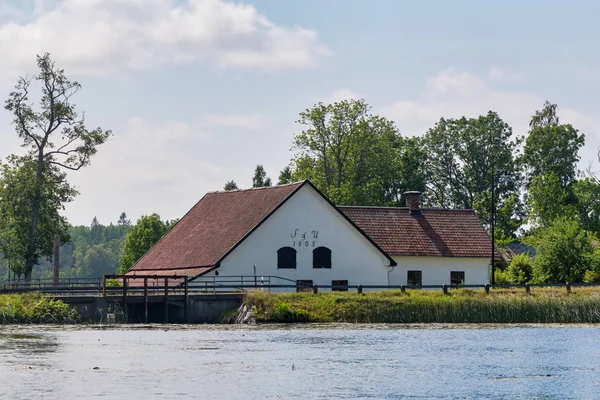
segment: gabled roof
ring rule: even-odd
[[[483,258],[491,256],[491,240],[482,225],[479,219],[473,210],[448,209],[421,209],[419,213],[412,213],[405,207],[398,208],[380,207],[363,207],[345,206],[338,208],[353,221],[387,253],[393,256],[423,256],[446,257],[478,257]]]
[[[130,273],[145,271],[168,270],[172,273],[191,276],[197,275],[199,271],[206,272],[227,255],[234,247],[303,184],[302,181],[294,184],[244,190],[224,191],[208,193],[130,269]]]
[[[329,200],[309,181],[305,181],[279,186],[207,193],[191,210],[132,267],[128,275],[138,274],[163,275],[184,275],[190,278],[201,275],[211,270],[278,209],[297,191],[306,184],[313,189],[324,199],[368,241],[385,257],[390,261],[391,265],[396,265],[395,261]]]

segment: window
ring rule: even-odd
[[[330,249],[326,247],[319,247],[313,250],[313,268],[331,268],[332,264],[331,259],[331,253],[332,253]]]
[[[311,280],[297,280],[296,283],[296,292],[303,292],[312,291],[313,285],[313,281]]]
[[[410,286],[421,286],[422,284],[422,271],[407,271],[407,285]]]
[[[332,291],[348,291],[348,280],[332,280]]]
[[[451,271],[451,285],[463,285],[465,281],[465,272],[463,271]]]
[[[281,269],[296,269],[296,253],[297,253],[295,249],[291,247],[281,247],[277,252],[277,267]]]

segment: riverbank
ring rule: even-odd
[[[70,324],[78,322],[80,319],[77,312],[62,301],[44,297],[38,293],[25,293],[21,294],[0,294],[0,324],[44,324],[48,323],[63,324]]]
[[[564,289],[551,288],[533,290],[529,296],[521,290],[499,290],[488,295],[482,290],[457,289],[444,294],[440,291],[420,290],[394,291],[366,292],[359,294],[355,292],[303,293],[283,293],[249,292],[245,300],[246,304],[252,306],[254,319],[259,323],[304,322],[394,323],[600,323],[600,291],[595,288],[578,288],[568,295]]]

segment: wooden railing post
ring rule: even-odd
[[[485,284],[484,288],[485,290],[486,295],[489,295],[490,291],[490,286],[489,284]]]
[[[164,294],[164,299],[165,315],[164,319],[165,323],[168,323],[168,281],[169,281],[168,277],[165,277],[164,280],[165,289]]]
[[[102,296],[105,297],[106,297],[106,275],[104,275],[103,278],[103,283]]]
[[[317,284],[313,284],[313,294],[318,294],[318,286]]]
[[[184,279],[184,315],[185,323],[188,323],[188,298],[189,300],[188,291],[188,281],[187,277],[185,278]]]
[[[123,304],[124,318],[124,322],[127,323],[128,321],[127,301],[127,279],[124,275],[122,279],[123,290],[122,288],[123,294]]]
[[[404,294],[405,294],[406,290],[406,289],[405,285],[401,285],[401,293]]]
[[[144,320],[147,325],[148,322],[148,277],[144,277]]]
[[[362,285],[357,285],[357,290],[358,294],[362,294],[363,288],[362,290]]]
[[[448,294],[448,288],[446,284],[443,284],[442,287],[443,293],[444,295]]]
[[[571,294],[571,284],[568,282],[565,283],[567,294]]]
[[[528,283],[526,283],[525,286],[526,295],[530,295],[530,284]]]

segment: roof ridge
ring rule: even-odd
[[[409,208],[405,206],[401,207],[385,206],[360,206],[355,205],[351,206],[338,206],[338,208],[343,209],[357,208],[358,209],[375,209],[396,210],[406,210]],[[453,208],[429,207],[424,207],[419,210],[430,211],[457,211],[461,212],[468,211],[475,211],[471,208],[467,209]]]
[[[225,190],[221,190],[213,191],[206,192],[206,194],[228,193],[241,192],[254,191],[280,188],[304,183],[307,180],[301,180],[303,181],[298,181],[290,183],[272,186],[255,187],[242,189]]]

